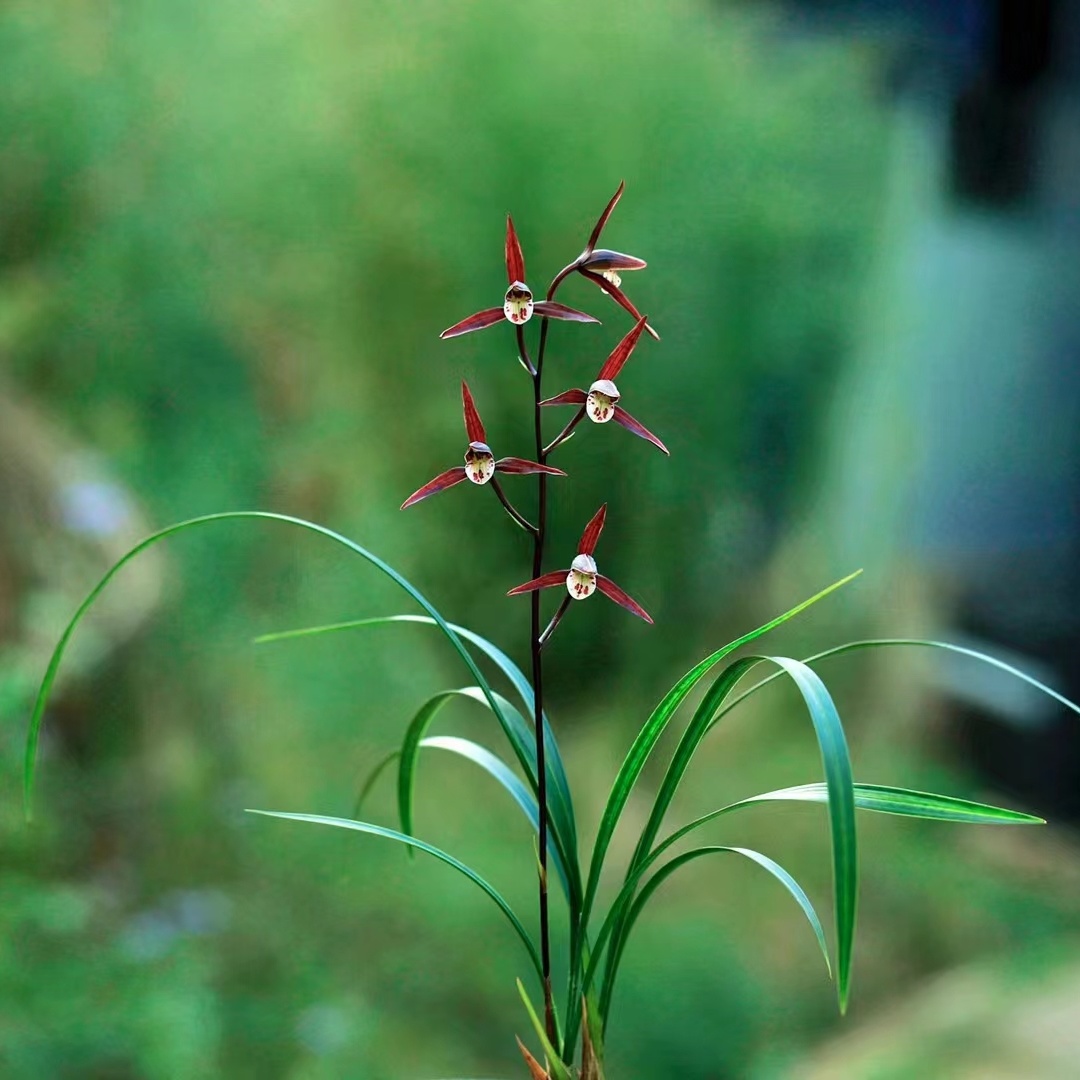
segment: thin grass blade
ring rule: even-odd
[[[369,823],[330,816],[300,813],[258,810],[248,810],[247,812],[264,816],[324,825],[351,830],[376,836],[417,848],[451,866],[479,887],[497,905],[524,945],[538,976],[542,979],[542,969],[538,951],[530,936],[510,906],[497,890],[475,871],[446,852],[414,837],[410,837],[391,829]]]

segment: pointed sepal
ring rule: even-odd
[[[619,287],[599,274],[587,269],[581,269],[582,275],[592,281],[637,320],[642,318],[641,314]],[[647,323],[645,329],[655,340],[660,340],[660,336],[653,326]]]
[[[607,505],[605,502],[586,526],[579,543],[578,554],[592,556],[604,526],[606,518]]]
[[[643,607],[634,600],[610,579],[598,574],[596,580],[598,590],[610,599],[628,611],[642,619],[649,624],[653,625],[653,620]]]
[[[508,591],[507,596],[518,595],[543,589],[561,586],[565,584],[569,570],[564,569],[547,573],[531,580]]]
[[[447,339],[492,326],[505,318],[504,309],[500,307],[485,310],[472,315],[440,333],[440,339]]]
[[[469,442],[486,444],[487,440],[484,427],[475,405],[474,400],[466,382],[462,380],[462,397],[465,426]]]
[[[597,380],[609,380],[614,381],[618,376],[632,353],[640,338],[643,331],[647,326],[647,316],[641,316],[635,325],[614,348],[597,375]]]
[[[580,405],[585,404],[587,396],[586,392],[580,389],[571,389],[553,397],[540,402],[541,406],[563,405],[568,404]]]
[[[565,472],[556,468],[516,457],[504,457],[495,462],[495,471],[513,475],[544,474],[554,476],[567,476]]]
[[[536,302],[532,309],[534,314],[558,320],[600,324],[600,320],[586,313],[559,303],[545,300]]]
[[[516,282],[521,283],[526,282],[525,265],[522,251],[511,216],[509,213],[507,219],[505,246],[505,257],[508,283],[512,285]]]
[[[615,405],[613,417],[614,421],[633,433],[654,445],[666,455],[671,454],[663,442],[623,409],[620,405]]]
[[[406,509],[431,496],[452,487],[466,479],[466,469],[462,466],[457,466],[439,475],[412,494],[402,505],[400,509]]]
[[[607,204],[591,232],[584,253],[592,253],[612,213],[622,196],[625,188],[625,181],[621,181],[616,191]]]

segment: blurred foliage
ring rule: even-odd
[[[582,430],[561,460],[573,479],[553,486],[554,552],[568,550],[599,501],[611,500],[603,564],[675,632],[648,633],[609,604],[567,621],[551,654],[552,705],[586,814],[598,804],[642,708],[703,651],[770,614],[756,588],[814,461],[823,404],[852,338],[881,199],[885,122],[876,101],[877,58],[857,42],[791,39],[772,10],[681,0],[663,5],[448,2],[87,4],[14,0],[0,14],[0,373],[97,454],[154,522],[253,505],[323,520],[391,559],[446,613],[522,653],[527,607],[501,597],[526,564],[523,541],[492,500],[462,489],[401,516],[400,499],[462,452],[458,380],[469,378],[497,453],[529,453],[527,386],[503,329],[439,344],[438,331],[501,295],[503,213],[513,210],[535,289],[573,256],[620,178],[629,186],[604,241],[651,262],[624,284],[665,338],[643,344],[619,382],[628,406],[672,447],[671,463],[619,430]],[[426,631],[403,627],[251,650],[255,632],[402,610],[389,586],[313,539],[231,525],[177,543],[167,561],[163,610],[149,630],[117,638],[108,661],[70,681],[49,723],[37,830],[23,831],[14,794],[33,663],[25,642],[53,634],[89,582],[29,554],[25,537],[0,554],[0,672],[15,671],[0,698],[0,754],[7,782],[0,836],[0,1072],[13,1078],[516,1075],[512,1032],[525,1029],[512,989],[522,959],[465,883],[371,842],[243,818],[243,805],[348,813],[361,769],[397,737],[411,706],[461,676]],[[749,871],[723,879],[690,874],[666,924],[659,913],[630,956],[612,1035],[612,1075],[744,1076],[752,1059],[793,1053],[832,1020],[832,996],[788,903]],[[888,824],[866,830],[880,848],[864,911],[865,1000],[886,994],[878,967],[913,976],[1026,919],[1066,925],[1055,893],[1032,913],[1023,883],[993,885],[948,831]],[[439,761],[439,793],[420,799],[420,828],[495,879],[522,911],[532,910],[532,855],[525,826],[489,802],[466,766]],[[817,778],[812,739],[784,709],[760,709],[702,754],[698,800]],[[628,324],[624,313],[585,282],[571,281],[559,298],[602,316],[604,327],[553,327],[547,386],[554,392],[587,379]],[[823,890],[825,829],[815,813],[771,809],[761,814],[762,836],[800,842],[791,867]],[[944,927],[911,861],[948,869],[957,894],[980,890],[974,927]],[[891,763],[888,780],[919,785],[915,742],[903,777],[892,747],[863,758]],[[46,512],[29,521],[43,537],[58,528]],[[894,718],[919,701],[909,692],[889,704]],[[700,927],[714,929],[715,951],[701,951]],[[777,611],[826,583],[810,580]]]

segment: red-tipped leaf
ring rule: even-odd
[[[646,268],[647,264],[645,260],[626,254],[607,249],[597,249],[581,261],[579,265],[583,269],[589,269],[599,272],[611,270],[618,271],[632,271]]]
[[[628,312],[637,320],[642,317],[638,310],[621,289],[598,274],[589,269],[580,269],[581,274],[592,281]],[[660,340],[660,336],[651,324],[646,324],[645,330],[656,340]]]
[[[544,300],[536,302],[533,307],[534,314],[558,320],[588,323],[600,323],[599,319],[578,310],[556,302]]]
[[[631,354],[647,324],[647,316],[642,316],[635,325],[616,346],[605,362],[597,376],[597,380],[615,380]]]
[[[496,471],[514,475],[523,475],[541,473],[554,476],[566,476],[565,472],[556,468],[515,457],[505,457],[498,460],[495,464]]]
[[[468,438],[470,443],[476,442],[486,444],[487,440],[484,427],[480,418],[470,391],[465,381],[462,381],[462,397],[465,425]]]
[[[580,389],[572,389],[553,397],[540,402],[541,406],[546,406],[570,404],[579,405],[585,404],[587,397],[586,392]]]
[[[523,255],[513,223],[512,218],[508,213],[505,246],[505,255],[508,283],[512,285],[516,282],[525,283],[525,267]]]
[[[466,471],[464,466],[458,466],[444,472],[416,491],[402,504],[401,509],[405,509],[431,496],[458,484],[466,479]]]
[[[611,580],[603,575],[598,574],[596,579],[597,589],[606,596],[622,607],[645,621],[649,624],[653,624],[653,620],[643,608]]]
[[[653,434],[623,409],[620,405],[616,405],[612,419],[628,430],[651,443],[667,455],[669,455],[669,451],[660,439]]]
[[[505,319],[504,311],[502,307],[487,309],[470,316],[440,333],[440,339],[448,339],[467,333],[489,327]]]
[[[586,526],[581,538],[578,549],[578,554],[582,554],[592,556],[605,523],[607,505],[605,502]]]
[[[591,253],[594,249],[606,224],[622,195],[625,187],[625,181],[621,181],[616,191],[609,201],[593,229],[591,233],[585,251]]]
[[[508,591],[507,596],[517,595],[548,588],[565,585],[567,577],[570,572],[568,568],[560,571],[553,571],[531,580]]]

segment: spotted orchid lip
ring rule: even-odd
[[[534,303],[532,291],[522,282],[514,281],[506,291],[503,308],[506,319],[518,326],[530,320],[534,310]]]
[[[465,472],[468,479],[475,484],[480,485],[485,484],[491,480],[496,470],[496,463],[493,455],[484,443],[471,443],[469,449],[465,455]]]

